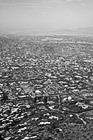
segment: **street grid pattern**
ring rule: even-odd
[[[91,38],[85,38],[75,37],[63,36],[64,42],[62,44],[58,41],[57,47],[54,42],[48,41],[42,41],[44,37],[22,37],[1,37],[0,40],[0,66],[0,110],[0,133],[5,140],[40,140],[76,140],[93,139],[93,76],[93,58],[92,54],[93,50],[92,46],[93,44]],[[56,38],[61,38],[62,36],[56,36]],[[81,43],[75,43],[79,41],[77,40],[81,40]],[[27,38],[31,38],[28,42]],[[68,41],[72,39],[72,43]],[[61,48],[62,52],[59,52]]]

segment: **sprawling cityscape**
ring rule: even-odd
[[[0,140],[93,140],[93,0],[0,0]]]
[[[15,36],[8,35],[4,36],[0,36],[0,133],[1,137],[5,140],[93,140],[93,77],[93,38],[91,37],[68,36],[64,35],[44,36]]]

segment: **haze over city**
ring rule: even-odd
[[[93,0],[0,0],[0,140],[93,140]]]
[[[21,31],[30,31],[31,33],[35,32],[48,31],[53,31],[63,29],[70,29],[85,28],[92,27],[93,25],[93,0],[0,0],[0,30],[5,32],[6,31],[10,32]]]

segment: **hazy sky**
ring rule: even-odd
[[[93,27],[93,0],[0,0],[0,30],[6,30],[15,31],[21,29],[34,31],[45,30],[54,30],[65,28],[70,28],[89,27]]]

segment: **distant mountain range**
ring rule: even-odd
[[[30,29],[25,30],[27,29],[19,29],[15,31],[10,30],[10,33],[9,30],[2,31],[2,29],[0,30],[0,34],[17,34],[15,35],[20,34],[26,35],[24,34],[35,35],[52,35],[56,34],[61,35],[78,35],[89,36],[93,36],[93,27],[89,27],[87,28],[83,28],[71,29],[67,29],[53,30],[41,30],[43,29],[39,30],[41,29],[33,31]]]
[[[74,35],[82,35],[89,36],[93,36],[93,27],[87,27],[89,28],[85,28],[71,29],[66,29],[58,30],[57,33],[60,34]]]

